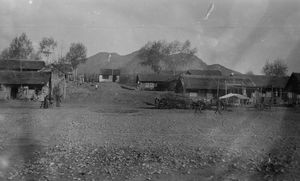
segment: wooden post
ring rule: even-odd
[[[67,98],[66,97],[66,91],[67,87],[66,78],[64,78],[64,86],[63,99]]]
[[[219,99],[219,79],[218,77],[217,88],[217,99]]]
[[[49,100],[53,99],[52,98],[52,70],[50,73],[49,86]]]

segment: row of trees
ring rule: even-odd
[[[180,42],[178,41],[168,42],[160,40],[158,41],[149,42],[140,49],[138,55],[142,60],[141,65],[150,66],[154,72],[159,73],[163,70],[170,70],[174,72],[180,67],[186,65],[191,61],[192,61],[191,57],[197,53],[197,49],[192,47],[190,41]],[[281,59],[277,59],[272,62],[268,61],[266,63],[262,69],[262,73],[269,76],[286,76],[288,71],[287,64]],[[249,71],[245,74],[253,74],[253,71]]]
[[[53,56],[57,50],[57,42],[51,37],[44,37],[39,43],[38,50],[34,50],[32,42],[24,32],[19,36],[14,38],[11,42],[8,47],[3,50],[0,55],[0,59],[23,59],[40,60],[49,61],[51,58],[50,62],[56,61],[64,63],[71,63],[72,67],[76,70],[79,64],[85,62],[87,58],[87,49],[84,44],[80,43],[73,43],[71,44],[68,52],[64,56],[58,57]]]

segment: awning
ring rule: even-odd
[[[236,94],[230,93],[228,94],[227,94],[223,96],[219,97],[219,99],[224,99],[232,97],[236,97],[240,99],[250,99],[248,97],[240,94]]]

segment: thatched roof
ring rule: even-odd
[[[262,88],[285,88],[286,85],[288,81],[289,77],[285,76],[286,77],[267,76],[263,75],[238,75],[235,77],[240,77],[247,78],[251,79],[254,82],[255,86],[253,87]]]
[[[186,74],[191,75],[195,75],[210,76],[222,76],[222,72],[218,70],[187,70]]]
[[[57,71],[63,74],[71,74],[73,70],[72,65],[70,64],[66,64],[61,63],[57,64],[51,64],[46,66],[40,70],[38,71],[41,72],[53,72]]]
[[[179,77],[177,76],[166,74],[138,74],[137,77],[137,81],[142,82],[154,83],[161,82],[168,82],[176,80]]]
[[[10,59],[8,60],[0,60],[0,70],[39,70],[45,67],[45,62],[41,61],[24,60],[20,60]]]
[[[44,72],[26,71],[22,72],[16,71],[0,71],[0,84],[43,84],[47,83],[50,79],[51,73],[49,72]]]
[[[72,73],[73,69],[73,68],[71,64],[65,64],[61,63],[59,64],[52,64],[54,68],[55,68],[63,73],[67,74]]]

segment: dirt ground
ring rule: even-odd
[[[146,104],[152,101],[157,92],[145,92],[123,89],[117,84],[100,84],[100,88],[96,90],[94,86],[88,85],[69,85],[69,91],[67,99],[62,103],[62,107],[52,107],[48,109],[40,109],[38,102],[11,101],[7,102],[0,102],[0,180],[165,180],[289,180],[300,180],[299,166],[300,124],[299,120],[300,112],[299,108],[286,108],[274,107],[270,110],[264,111],[258,111],[253,108],[232,108],[228,111],[217,114],[212,110],[207,110],[196,114],[191,110],[170,109],[166,110],[157,110]]]

